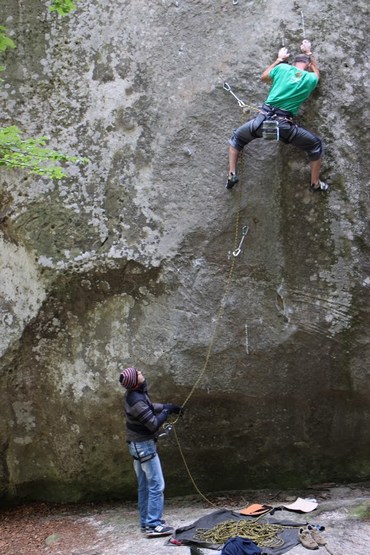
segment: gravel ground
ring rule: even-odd
[[[0,555],[190,555],[190,547],[167,545],[167,538],[144,538],[139,529],[136,505],[127,503],[106,503],[102,504],[66,505],[34,504],[0,511]],[[315,511],[305,515],[289,512],[288,518],[297,522],[307,521],[325,526],[324,536],[327,541],[327,548],[321,547],[316,553],[329,553],[333,555],[370,555],[370,487],[359,484],[340,486],[329,484],[308,490],[281,492],[267,490],[229,493],[210,497],[215,506],[211,506],[198,497],[173,498],[166,501],[165,519],[168,523],[176,527],[187,525],[218,508],[237,510],[251,503],[266,503],[274,506],[295,501],[296,497],[315,498],[320,504]],[[289,551],[290,555],[303,555],[309,552],[301,544]],[[203,555],[217,555],[218,551],[201,549]]]

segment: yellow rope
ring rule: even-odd
[[[190,399],[205,373],[207,369],[213,346],[225,308],[225,302],[230,289],[231,283],[236,261],[236,257],[231,254],[232,260],[222,299],[220,307],[207,352],[205,362],[201,371],[191,390],[182,405],[184,408]],[[179,416],[172,424],[174,434],[179,451],[190,480],[198,494],[208,503],[212,506],[216,507],[217,506],[203,494],[198,487],[193,477],[185,458],[176,430],[175,426],[179,419]],[[236,215],[234,239],[234,252],[238,244],[238,238],[240,223],[240,213],[242,189],[240,182],[238,197],[239,205]]]
[[[198,377],[186,398],[182,404],[182,407],[185,407],[204,375],[207,369],[215,340],[218,332],[219,326],[223,316],[225,308],[225,304],[230,288],[236,261],[236,257],[231,254],[231,264],[223,295],[221,301],[220,306],[208,348],[204,364],[202,369]],[[232,252],[234,252],[238,245],[238,239],[240,223],[240,214],[242,190],[241,182],[239,183],[238,202],[238,208],[236,212],[236,216],[234,238],[234,247]],[[172,424],[174,425],[178,422],[178,417]]]
[[[182,404],[183,407],[185,407],[204,375],[207,369],[215,340],[218,332],[220,323],[223,317],[225,308],[225,304],[230,288],[236,261],[236,257],[231,254],[232,259],[230,268],[224,291],[217,316],[213,331],[208,348],[204,364],[202,369],[198,377],[188,395]],[[240,213],[241,193],[242,189],[240,185],[239,190],[239,205],[236,216],[234,239],[234,247],[233,252],[237,249],[240,223]]]
[[[197,529],[194,539],[206,542],[212,544],[224,544],[229,539],[237,536],[251,540],[259,546],[272,548],[284,545],[284,540],[276,534],[284,530],[283,526],[276,524],[255,523],[255,521],[245,520],[234,521],[232,520],[227,520],[216,525],[210,529]]]
[[[186,406],[204,375],[207,370],[214,343],[218,332],[220,323],[223,317],[225,308],[225,304],[230,288],[236,262],[236,258],[231,252],[231,264],[228,276],[214,327],[211,337],[203,367],[198,377],[186,398],[182,404],[182,408]],[[216,507],[217,506],[203,494],[198,487],[194,479],[187,463],[182,449],[179,440],[175,427],[180,417],[177,417],[175,421],[171,423],[172,427],[179,451],[190,480],[198,494],[208,503],[212,506]],[[232,251],[233,252],[237,249],[239,236],[241,203],[242,195],[242,184],[240,180],[239,184],[238,197],[238,205],[236,213],[234,236],[234,247]],[[244,169],[243,158],[241,154],[240,163]]]
[[[182,404],[182,408],[186,406],[204,375],[207,370],[214,343],[218,332],[220,323],[223,317],[225,308],[225,304],[230,288],[236,262],[236,257],[232,254],[236,251],[238,244],[240,221],[240,217],[242,193],[242,178],[239,182],[238,199],[238,206],[236,212],[234,236],[234,247],[231,253],[231,264],[228,276],[214,327],[211,337],[203,367],[198,377],[186,398]],[[189,477],[196,491],[206,502],[215,507],[217,506],[205,496],[198,487],[192,475],[182,450],[176,430],[176,425],[180,417],[179,415],[170,425],[175,437],[180,454]],[[242,167],[242,172],[240,173],[244,176],[243,153],[241,153],[239,162]],[[257,109],[254,107],[250,106],[251,109]],[[244,107],[248,107],[247,106],[244,102]]]
[[[236,261],[236,257],[231,254],[231,264],[223,295],[221,301],[215,324],[208,348],[204,365],[198,377],[188,395],[182,405],[184,407],[188,402],[204,375],[207,369],[212,351],[214,342],[218,332],[219,326],[223,316],[225,308],[225,304],[230,288]],[[232,253],[236,251],[238,244],[240,221],[240,217],[242,193],[242,178],[239,182],[238,199],[238,205],[236,213],[234,236],[234,246]],[[242,168],[242,173],[244,178],[243,150],[241,153],[239,162]],[[177,420],[172,424],[176,424]]]
[[[194,488],[200,496],[201,497],[209,504],[214,507],[216,507],[216,505],[205,496],[198,487],[192,475],[187,463],[180,444],[176,430],[176,429],[174,425],[173,430],[174,434],[177,444],[181,456],[186,470],[190,479],[191,483],[192,483]]]

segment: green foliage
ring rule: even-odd
[[[20,129],[15,126],[0,128],[0,166],[4,166],[10,169],[22,169],[26,170],[30,173],[48,177],[54,179],[60,179],[68,175],[61,165],[64,161],[76,164],[85,164],[89,159],[75,156],[70,156],[46,147],[47,141],[47,137],[24,138]],[[52,0],[50,11],[55,11],[63,16],[66,15],[75,9],[75,3],[71,0]],[[10,48],[15,48],[15,43],[7,35],[7,29],[0,25],[0,53]],[[0,72],[5,70],[4,66],[0,65]]]
[[[5,51],[6,49],[11,48],[15,48],[15,44],[14,41],[7,36],[7,30],[4,26],[0,26],[0,53]],[[1,65],[0,66],[0,72],[6,71],[5,70],[5,66]],[[4,80],[0,79],[0,83]]]
[[[60,15],[64,16],[68,14],[76,8],[76,6],[73,0],[52,0],[52,3],[49,9],[51,12],[55,11],[59,13]]]
[[[63,162],[70,162],[76,164],[83,164],[89,161],[85,158],[81,158],[76,156],[69,156],[46,147],[48,137],[24,138],[20,129],[15,126],[12,126],[0,129],[0,166],[5,166],[12,169],[25,169],[30,173],[48,177],[54,179],[60,179],[68,175],[66,171],[59,165]]]
[[[0,26],[0,52],[4,52],[7,48],[15,48],[15,44],[14,41],[7,36],[7,30],[4,26]]]

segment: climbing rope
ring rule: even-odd
[[[234,521],[232,520],[227,520],[209,529],[197,529],[194,539],[212,544],[224,544],[229,539],[237,536],[251,540],[259,546],[273,548],[281,547],[285,543],[282,538],[277,536],[278,533],[284,530],[283,526],[275,524],[256,523],[255,521],[245,520]]]
[[[233,248],[230,267],[219,309],[208,348],[204,364],[200,372],[198,377],[186,398],[182,404],[183,409],[186,406],[204,375],[207,370],[214,343],[219,329],[220,324],[224,314],[226,301],[230,288],[235,267],[236,259],[240,251],[242,243],[248,231],[248,227],[244,225],[242,239],[238,244],[240,221],[240,217],[242,190],[241,182],[239,183],[238,200],[238,207],[236,211],[234,234],[234,246]],[[217,506],[204,495],[198,487],[193,477],[185,458],[178,436],[176,429],[176,425],[180,417],[179,415],[175,421],[168,425],[173,433],[182,459],[190,480],[198,494],[213,507]]]
[[[243,226],[242,237],[238,245],[238,243],[240,224],[240,215],[241,205],[242,187],[240,182],[239,184],[238,199],[238,207],[236,211],[235,227],[234,232],[234,245],[232,253],[234,257],[231,257],[231,263],[222,298],[221,297],[220,307],[216,317],[215,323],[209,344],[204,364],[202,369],[199,375],[186,398],[182,404],[182,408],[186,406],[204,375],[208,367],[210,358],[215,340],[219,329],[220,323],[223,317],[225,309],[226,300],[228,296],[234,271],[235,267],[235,258],[241,253],[241,246],[248,232],[248,226]],[[180,417],[178,417],[171,425],[175,425]]]
[[[175,426],[172,428],[174,435],[180,454],[186,470],[188,474],[190,480],[194,488],[202,499],[208,503],[210,505],[214,507],[217,507],[215,503],[214,503],[204,494],[202,492],[197,485],[194,479],[187,463],[181,447]]]
[[[214,343],[216,337],[218,332],[219,326],[224,314],[226,300],[229,292],[235,267],[235,258],[240,254],[242,244],[249,230],[248,226],[244,226],[242,230],[242,237],[238,245],[240,222],[240,217],[242,193],[242,180],[240,180],[238,194],[238,204],[236,212],[234,231],[234,247],[232,252],[231,263],[223,294],[220,305],[220,308],[217,314],[216,320],[203,367],[198,377],[188,395],[182,405],[184,408],[187,404],[204,375],[207,370]],[[230,86],[225,81],[224,86],[225,90],[229,90],[238,101],[239,106],[245,105],[231,90]],[[241,153],[240,160],[240,165],[244,170],[243,157],[243,153]],[[178,417],[177,419],[173,424],[177,423]]]
[[[229,292],[235,267],[237,257],[239,256],[243,242],[249,230],[248,226],[242,227],[242,236],[239,242],[240,217],[242,194],[242,184],[243,178],[239,181],[238,198],[238,203],[235,217],[233,250],[231,252],[232,256],[230,256],[231,262],[228,275],[213,330],[208,347],[204,364],[197,378],[185,400],[182,404],[183,409],[186,406],[202,379],[207,370],[212,352],[214,343],[219,330],[219,327],[224,314],[226,302]],[[215,507],[216,505],[205,496],[198,487],[193,477],[185,458],[176,430],[176,425],[180,417],[180,415],[172,422],[167,424],[163,427],[165,434],[173,432],[179,451],[190,480],[198,494],[208,503]],[[243,152],[240,157],[240,164],[243,169],[242,175],[244,173]]]

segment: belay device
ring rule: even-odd
[[[267,119],[263,122],[262,127],[262,135],[263,139],[270,140],[279,140],[279,124],[278,120],[271,119]]]

